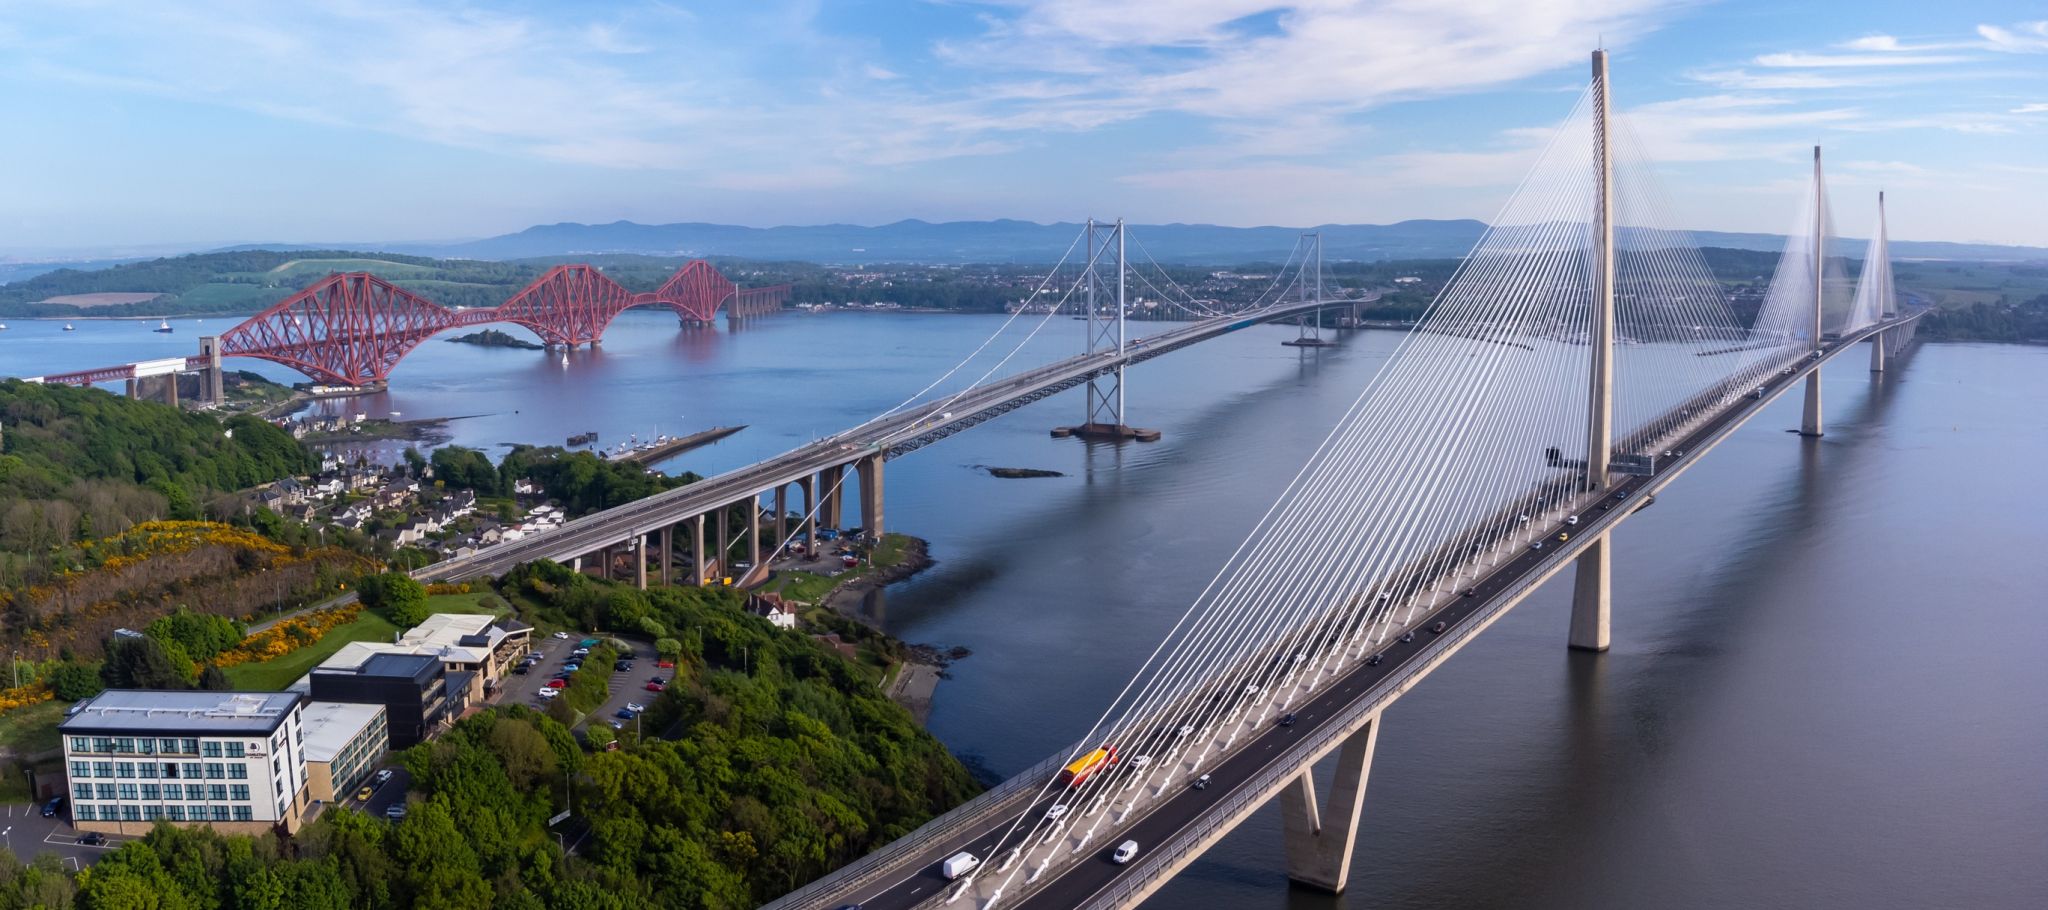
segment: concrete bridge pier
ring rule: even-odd
[[[761,529],[763,514],[760,505],[759,493],[748,495],[745,504],[745,514],[747,518],[747,526],[746,530],[749,560],[749,575],[758,572],[762,563],[762,540]]]
[[[879,453],[860,459],[856,464],[859,480],[862,517],[862,522],[871,539],[879,543],[883,533],[883,458]]]
[[[646,590],[648,586],[648,557],[649,535],[643,532],[636,535],[636,570],[635,575],[636,587],[641,590]]]
[[[1870,372],[1880,373],[1885,371],[1885,347],[1887,340],[1888,330],[1883,330],[1870,335],[1871,355]]]
[[[224,382],[218,336],[203,336],[199,338],[200,355],[206,362],[200,373],[200,398],[205,404],[218,405],[225,401]]]
[[[711,579],[708,569],[705,526],[705,515],[699,514],[690,519],[691,529],[692,564],[693,584],[703,585],[709,583]]]
[[[1817,366],[1806,378],[1805,395],[1800,435],[1806,437],[1820,437],[1824,435],[1820,382],[1820,370]]]
[[[845,465],[839,465],[820,471],[815,481],[820,499],[817,523],[824,527],[836,529],[843,526],[843,490]]]
[[[730,559],[731,547],[728,506],[721,506],[715,512],[717,551],[715,562],[718,577],[723,577]]]
[[[660,531],[660,557],[659,568],[661,583],[665,586],[672,584],[671,569],[674,561],[673,554],[673,541],[672,534],[674,526],[665,524]]]
[[[1610,648],[1611,570],[1608,533],[1601,533],[1576,560],[1576,574],[1569,640],[1570,647],[1579,650],[1602,652]]]
[[[1339,749],[1336,772],[1327,809],[1319,807],[1312,774],[1313,766],[1302,767],[1298,778],[1281,792],[1288,877],[1297,883],[1338,895],[1346,890],[1363,800],[1381,719],[1375,716],[1349,736]]]
[[[800,492],[803,512],[797,532],[800,537],[815,544],[816,517],[815,486],[813,477],[799,478],[796,482]]]

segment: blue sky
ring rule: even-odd
[[[1588,51],[1603,40],[1613,55],[1615,103],[1655,162],[1680,227],[1782,231],[1793,217],[1812,144],[1825,146],[1839,230],[1864,235],[1878,188],[1889,190],[1893,237],[2048,245],[2048,7],[2027,3],[1484,0],[1464,3],[1231,0],[912,0],[414,3],[407,0],[107,4],[0,0],[0,199],[0,255],[206,242],[448,239],[489,235],[554,221],[710,221],[758,225],[999,218],[1304,225],[1493,215],[1585,85]]]

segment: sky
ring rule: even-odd
[[[1838,231],[1867,237],[1878,190],[1887,190],[1892,238],[2048,245],[2048,7],[2040,3],[1733,0],[1298,0],[796,0],[588,2],[57,2],[0,0],[0,257],[206,243],[449,240],[512,232],[540,222],[701,221],[755,225],[1006,219],[1306,225],[1493,216],[1585,89],[1590,49],[1610,49],[1614,105],[1662,184],[1674,228],[1783,232],[1794,218],[1815,144],[1823,145]]]

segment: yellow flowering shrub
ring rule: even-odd
[[[361,603],[350,603],[283,620],[261,632],[249,636],[236,646],[217,655],[213,663],[221,668],[276,659],[317,642],[334,628],[354,621],[361,615]]]

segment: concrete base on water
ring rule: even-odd
[[[1337,342],[1319,338],[1298,338],[1281,342],[1284,346],[1305,347],[1327,347],[1336,346]]]
[[[1144,442],[1155,442],[1161,438],[1161,432],[1153,429],[1136,428],[1121,424],[1086,423],[1078,426],[1058,427],[1051,430],[1051,436],[1056,438],[1076,437],[1088,440],[1109,441],[1134,440]]]

